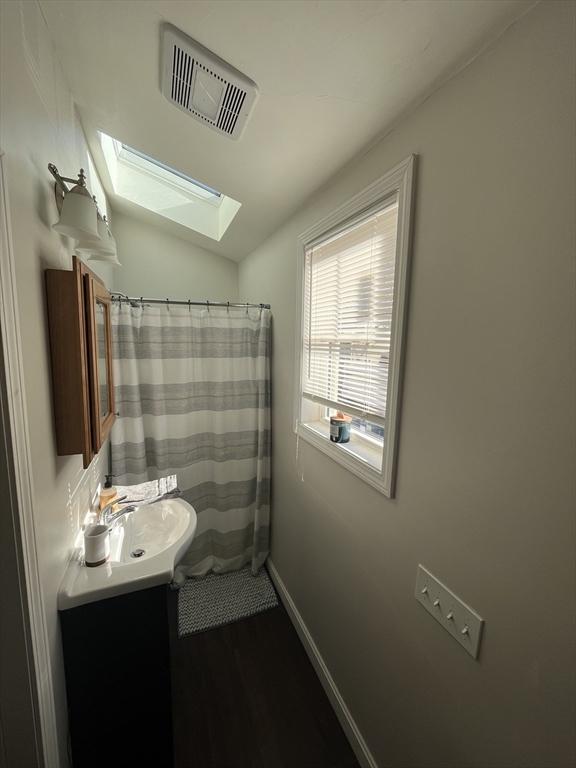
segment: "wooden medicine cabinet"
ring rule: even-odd
[[[46,281],[52,372],[53,400],[58,455],[83,454],[84,469],[88,466],[107,438],[115,419],[111,336],[110,295],[100,278],[77,257],[73,257],[73,270],[46,270]]]

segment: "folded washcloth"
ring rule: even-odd
[[[123,486],[115,486],[117,493],[119,497],[127,496],[123,504],[148,502],[165,498],[174,498],[180,496],[182,492],[177,488],[177,475],[170,475],[170,476],[147,482],[133,485]]]

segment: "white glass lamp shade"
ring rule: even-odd
[[[116,266],[121,266],[121,265],[117,257],[117,248],[115,239],[109,229],[106,222],[103,222],[104,228],[101,241],[97,243],[94,247],[90,248],[90,254],[89,259],[92,260],[106,262]]]
[[[98,214],[98,237],[86,237],[77,243],[76,251],[85,253],[90,260],[101,261],[109,263],[116,266],[122,266],[117,258],[117,248],[115,239],[110,231],[106,220]]]
[[[108,229],[107,224],[98,212],[97,219],[97,231],[96,235],[88,235],[80,239],[77,244],[76,250],[90,252],[102,249],[108,238]]]
[[[76,185],[65,195],[60,214],[60,220],[53,227],[56,231],[69,237],[79,240],[87,237],[92,238],[98,237],[97,218],[97,208],[95,203],[86,188],[80,185]]]

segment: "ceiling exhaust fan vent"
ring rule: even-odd
[[[174,27],[168,24],[163,27],[163,57],[162,90],[165,97],[182,110],[214,130],[233,139],[238,139],[242,133],[258,94],[257,86],[254,82],[210,51]]]

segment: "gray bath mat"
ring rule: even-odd
[[[265,569],[261,568],[257,576],[252,575],[250,567],[248,566],[238,571],[222,574],[209,574],[205,577],[188,579],[180,589],[178,597],[178,632],[180,637],[224,625],[277,606],[278,602],[274,588]]]

